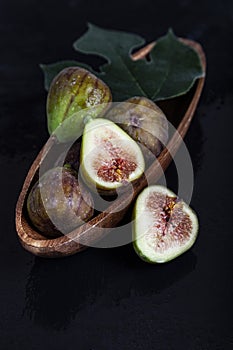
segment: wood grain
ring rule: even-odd
[[[119,197],[109,206],[108,210],[103,212],[95,217],[87,223],[79,227],[67,235],[52,239],[48,239],[32,227],[27,217],[25,202],[27,197],[28,192],[38,176],[38,172],[40,165],[47,154],[56,141],[55,137],[50,137],[31,166],[26,178],[16,206],[16,228],[20,242],[25,249],[38,256],[52,258],[66,256],[74,254],[84,249],[89,245],[100,239],[123,219],[131,204],[126,205],[129,194],[126,192]],[[133,201],[140,192],[147,184],[147,180],[151,183],[155,183],[166,169],[177,151],[189,127],[198,103],[203,88],[205,77],[201,77],[188,94],[178,98],[162,102],[160,107],[164,110],[165,114],[170,116],[168,118],[178,129],[172,136],[167,146],[162,152],[158,158],[159,164],[155,161],[146,171],[145,175],[134,183]],[[185,39],[179,39],[196,50],[200,58],[204,73],[206,70],[206,62],[205,55],[200,45],[196,42]],[[132,56],[133,61],[144,58],[150,51],[154,47],[155,43],[151,43],[140,50]]]

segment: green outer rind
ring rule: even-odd
[[[182,250],[168,259],[166,259],[163,261],[152,260],[151,258],[144,254],[137,244],[138,242],[136,235],[136,214],[137,216],[136,209],[138,200],[141,195],[148,187],[141,192],[139,196],[138,196],[134,206],[132,217],[133,221],[132,229],[132,233],[133,247],[137,255],[144,261],[151,264],[160,264],[169,262],[173,260],[186,252],[193,246],[196,241],[198,235],[199,227],[198,219],[197,215],[192,208],[189,207],[184,201],[184,203],[189,209],[196,219],[196,231],[194,235],[193,233],[193,238],[194,239],[190,240],[190,244],[183,250]],[[154,185],[155,186],[148,186],[151,187],[164,187],[165,190],[166,188],[167,187]]]
[[[48,131],[51,134],[66,121],[68,121],[66,128],[69,134],[69,120],[74,120],[70,118],[76,114],[82,119],[82,113],[77,113],[86,110],[94,118],[106,110],[106,105],[112,101],[112,97],[110,89],[103,81],[87,70],[81,67],[72,66],[62,70],[53,80],[50,86],[47,98],[46,106]],[[79,121],[81,125],[83,120]],[[72,124],[70,129],[72,130]]]
[[[85,63],[72,60],[62,60],[64,61],[60,61],[49,64],[41,64],[39,65],[44,74],[44,87],[46,91],[48,91],[53,79],[64,69],[66,68],[75,66],[87,69],[88,70],[92,73],[95,74],[95,73],[88,64],[85,64]]]

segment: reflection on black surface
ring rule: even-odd
[[[115,275],[120,277],[112,279],[111,287],[109,287],[109,298],[113,301],[118,302],[122,299],[133,295],[138,296],[151,296],[162,292],[172,285],[176,283],[194,270],[196,265],[197,259],[194,253],[190,251],[170,262],[165,264],[149,264],[141,260],[136,254],[131,246],[126,246],[124,247],[118,248],[119,254],[116,249],[114,258],[120,260],[124,262],[124,266],[121,266],[117,274]],[[109,261],[112,257],[111,250],[109,250]],[[118,284],[124,281],[124,284]]]
[[[185,255],[167,264],[158,267],[155,278],[156,278],[156,282],[153,278],[153,282],[152,286],[156,292],[160,292],[164,289],[172,285],[195,269],[197,259],[194,253],[190,252]],[[141,283],[138,280],[135,286],[135,290],[142,293],[146,293],[145,286],[143,289],[143,283]],[[144,282],[148,281],[144,277]]]
[[[56,260],[51,260],[36,258],[27,282],[26,289],[25,313],[36,323],[46,328],[58,329],[66,328],[70,322],[75,316],[79,309],[86,303],[92,303],[95,298],[95,294],[98,290],[98,284],[99,276],[97,275],[98,271],[93,271],[91,266],[85,266],[85,260],[80,253],[80,260],[75,257]]]
[[[150,265],[141,261],[136,255],[131,245],[122,247],[113,249],[92,249],[72,257],[59,260],[51,260],[36,258],[26,286],[26,297],[24,314],[40,326],[44,328],[58,330],[65,329],[76,316],[79,310],[91,308],[94,302],[104,303],[104,305],[118,305],[122,299],[131,298],[135,296],[149,296],[161,292],[194,270],[196,263],[196,257],[191,251],[170,263],[162,265]]]

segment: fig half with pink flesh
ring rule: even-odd
[[[124,185],[137,179],[143,174],[145,167],[144,158],[141,149],[134,140],[113,122],[102,118],[98,118],[90,121],[85,126],[82,140],[81,153],[81,163],[80,167],[82,176],[85,181],[90,187],[100,189],[104,191],[109,191],[114,190]]]
[[[190,207],[185,202],[181,200],[171,191],[165,187],[161,186],[149,186],[141,192],[136,201],[134,209],[133,236],[133,242],[134,248],[139,257],[148,262],[153,263],[162,263],[167,262],[177,257],[189,249],[195,242],[198,232],[198,220],[196,215]]]

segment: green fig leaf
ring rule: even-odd
[[[107,61],[99,67],[100,71],[98,72],[93,71],[91,67],[75,61],[64,61],[60,63],[45,66],[43,64],[43,69],[45,76],[45,87],[48,89],[50,82],[55,75],[68,64],[73,65],[79,65],[89,70],[104,81],[110,87],[115,101],[121,101],[129,98],[133,96],[144,96],[154,101],[172,98],[178,96],[185,94],[193,85],[196,80],[204,75],[199,57],[196,51],[179,40],[170,29],[167,34],[159,39],[149,55],[149,59],[142,59],[134,62],[131,58],[133,50],[145,45],[145,40],[141,37],[137,35],[118,31],[106,30],[88,23],[88,29],[86,33],[74,43],[74,49],[79,52],[86,54],[92,54],[100,56]]]

